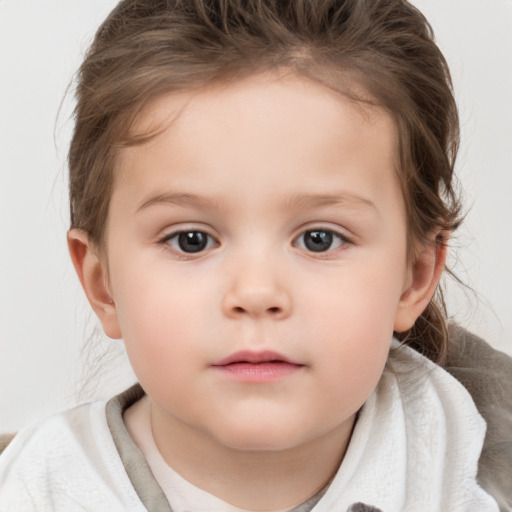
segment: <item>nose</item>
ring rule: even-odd
[[[232,318],[250,317],[255,318],[272,318],[278,320],[286,318],[290,315],[292,307],[291,296],[285,284],[283,275],[275,269],[271,269],[267,259],[262,261],[242,264],[239,263],[229,271],[230,282],[222,301],[222,307],[224,314]]]

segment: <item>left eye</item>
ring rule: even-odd
[[[311,252],[318,252],[316,253],[324,252],[335,249],[343,245],[346,241],[341,235],[333,231],[329,230],[316,229],[306,231],[303,233],[295,240],[294,245]]]
[[[215,240],[208,234],[204,232],[191,230],[192,231],[184,231],[175,233],[167,238],[163,241],[177,251],[184,253],[197,253],[210,248],[215,245]]]

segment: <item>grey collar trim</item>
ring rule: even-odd
[[[106,406],[106,416],[108,425],[116,447],[131,482],[142,503],[149,512],[173,512],[161,488],[156,481],[144,456],[129,434],[123,421],[123,412],[145,395],[144,391],[138,383],[127,390],[111,399]]]

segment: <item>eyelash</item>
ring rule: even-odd
[[[201,255],[207,250],[219,244],[214,237],[205,231],[200,230],[189,229],[174,232],[162,238],[158,243],[169,249],[182,258],[186,259]],[[332,229],[316,228],[302,231],[300,235],[293,240],[292,245],[312,254],[316,254],[320,257],[326,257],[326,253],[329,253],[347,244],[351,243],[349,239],[345,236]],[[313,249],[311,244],[313,236],[317,240],[312,243],[317,243],[320,250]],[[189,249],[198,249],[187,251],[183,246],[188,242],[193,244],[189,245]],[[309,243],[303,238],[309,235],[311,237]],[[335,247],[331,246],[337,244]]]

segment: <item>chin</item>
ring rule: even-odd
[[[247,424],[242,427],[237,428],[233,426],[222,429],[220,435],[215,437],[217,442],[232,450],[252,452],[275,452],[290,449],[307,442],[309,440],[306,435],[302,435],[297,432],[292,432],[288,426],[282,428],[274,422],[267,422],[257,425],[251,423],[249,429]]]
[[[277,439],[269,439],[260,434],[260,436],[252,438],[248,436],[244,436],[236,439],[232,438],[228,440],[222,440],[222,442],[228,449],[244,452],[279,452],[294,448],[295,444],[288,441]]]

